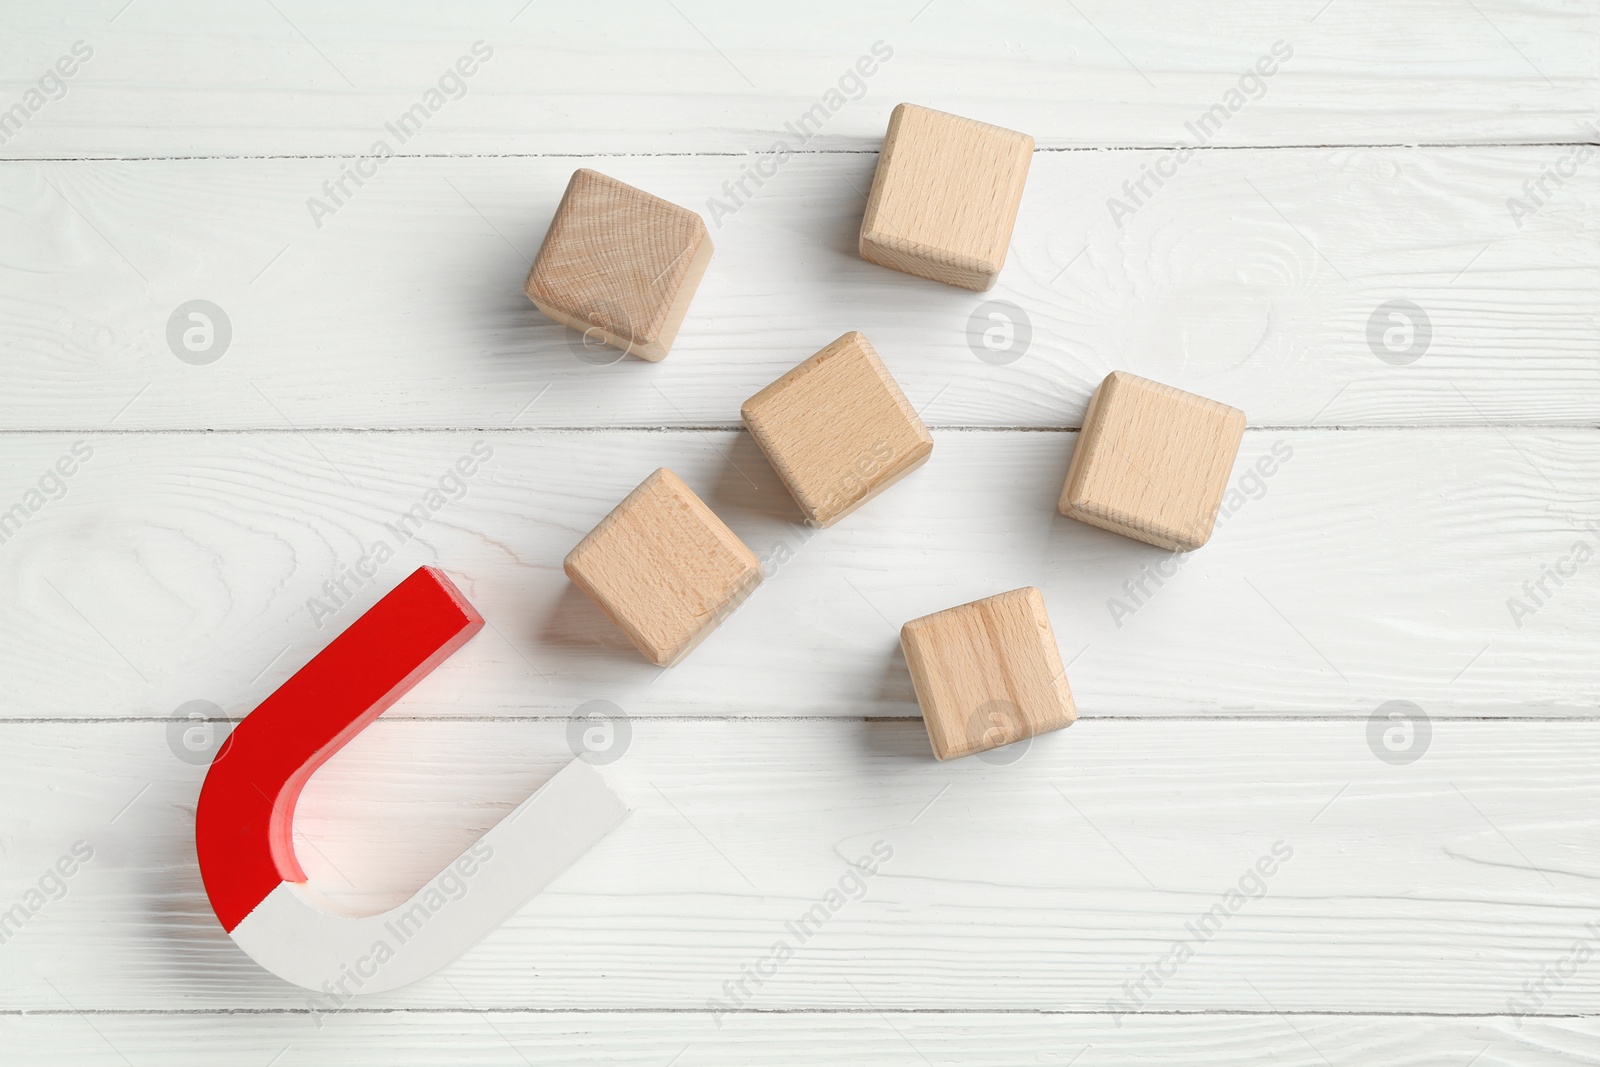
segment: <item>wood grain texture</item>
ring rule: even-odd
[[[667,357],[713,251],[704,221],[693,212],[585,167],[573,174],[525,282],[526,295],[547,316],[609,346],[653,362]]]
[[[651,474],[568,553],[562,567],[568,577],[620,628],[651,663],[663,667],[676,665],[737,608],[762,580],[761,564],[754,554],[674,472],[662,467]]]
[[[720,1005],[738,1010],[1015,1010],[1144,1014],[1161,1011],[1522,1013],[1523,986],[1556,965],[1569,974],[1530,1010],[1534,1016],[1588,1013],[1600,988],[1600,968],[1562,964],[1581,939],[1595,945],[1600,724],[1436,722],[1423,758],[1401,767],[1375,757],[1363,722],[1105,722],[1083,717],[1069,730],[1037,737],[1014,763],[935,762],[920,722],[633,721],[625,750],[604,769],[635,810],[629,819],[500,928],[433,980],[357,1002],[362,1008],[683,1009],[702,1021]],[[9,813],[2,901],[15,902],[79,839],[95,855],[1,947],[0,1006],[7,1010],[307,1009],[307,994],[265,974],[231,944],[206,907],[193,862],[191,823],[202,768],[175,757],[165,722],[2,726],[0,802]],[[352,911],[402,899],[572,757],[572,722],[388,722],[381,718],[309,782],[296,822],[310,877]],[[869,853],[883,857],[869,878],[850,866]],[[1255,874],[1272,850],[1285,857],[1269,877]],[[1190,941],[1194,955],[1172,966],[1177,941]],[[774,966],[769,959],[781,939],[795,954]]]
[[[1066,5],[1034,0],[994,8],[823,0],[800,11],[762,11],[706,0],[664,6],[650,1],[526,10],[520,4],[471,0],[446,11],[361,0],[332,10],[295,2],[224,9],[193,0],[122,11],[80,2],[8,8],[8,47],[1,76],[14,100],[80,38],[95,48],[94,58],[0,152],[27,157],[365,154],[409,108],[434,103],[422,129],[392,148],[403,153],[507,153],[766,152],[785,129],[821,103],[829,117],[806,147],[875,151],[889,107],[904,99],[1030,131],[1044,147],[1170,145],[1281,40],[1294,54],[1231,117],[1216,138],[1227,145],[1535,142],[1581,139],[1581,122],[1595,118],[1600,17],[1583,0],[1397,0],[1341,0],[1329,9],[1292,0],[1192,5],[1143,0]],[[474,75],[440,83],[478,39],[493,52]],[[892,54],[870,77],[853,76],[877,43]]]
[[[811,525],[826,528],[840,520],[925,463],[934,448],[931,435],[867,339],[853,330],[835,340],[753,396],[741,406],[741,420]]]
[[[164,716],[198,698],[242,717],[399,577],[420,564],[444,565],[492,628],[442,666],[390,715],[569,715],[587,700],[608,699],[632,714],[916,716],[915,698],[896,644],[904,621],[1005,589],[1035,583],[1046,593],[1081,715],[1327,715],[1363,719],[1387,700],[1411,699],[1432,715],[1593,716],[1600,707],[1600,586],[1572,546],[1592,541],[1600,435],[1590,430],[1248,431],[1215,535],[1203,551],[1180,557],[1060,517],[1055,506],[1077,435],[939,432],[933,460],[894,489],[894,507],[868,507],[830,531],[812,531],[749,437],[740,433],[128,434],[81,438],[91,455],[59,492],[45,473],[80,439],[57,434],[5,437],[0,505],[40,492],[41,507],[0,548],[0,646],[6,649],[5,717]],[[678,472],[756,555],[768,580],[692,657],[666,675],[642,661],[631,644],[560,572],[560,559],[638,483],[663,464]]]
[[[911,620],[901,628],[902,647],[935,756],[947,760],[987,751],[1070,726],[1076,716],[1073,699],[1041,591],[1027,586]],[[1008,763],[1013,753],[1000,758]]]
[[[860,255],[871,263],[978,292],[992,288],[1005,262],[1034,149],[1033,137],[974,120],[910,104],[900,104],[892,112],[864,213],[859,242]]]
[[[1057,507],[1064,516],[1169,550],[1190,551],[1208,542],[1232,474],[1246,422],[1244,411],[1124,372],[1113,372],[1102,382],[1091,399]]]
[[[696,1067],[833,1064],[873,1067],[925,1067],[930,1062],[1002,1067],[1031,1062],[1066,1064],[1076,1055],[1093,1067],[1145,1067],[1152,1063],[1234,1064],[1269,1061],[1283,1067],[1430,1067],[1442,1063],[1487,1062],[1549,1067],[1596,1062],[1600,1024],[1585,1018],[1510,1020],[1502,1018],[1381,1017],[1348,1015],[1133,1017],[1118,1025],[1104,1017],[1005,1013],[874,1013],[865,1005],[849,1012],[732,1016],[717,1029],[708,1014],[498,1012],[488,1016],[465,1009],[414,1014],[340,1015],[317,1027],[304,1013],[215,1015],[175,1013],[88,1017],[34,1013],[7,1019],[0,1033],[0,1053],[39,1067],[122,1067],[147,1060],[182,1067],[210,1067],[219,1061],[282,1052],[284,1067],[320,1062],[389,1067],[458,1067],[463,1063],[523,1062],[535,1067],[568,1067],[578,1055],[588,1064],[657,1067],[673,1060]]]
[[[394,159],[318,230],[304,204],[339,168],[326,159],[0,165],[0,428],[225,428],[737,425],[739,403],[840,332],[863,331],[929,425],[1077,426],[1094,386],[1116,368],[1232,403],[1261,425],[1591,424],[1600,405],[1599,243],[1592,239],[1600,185],[1571,180],[1518,229],[1505,202],[1566,150],[1523,148],[1200,152],[1119,228],[1105,204],[1161,154],[1106,151],[1039,154],[1030,173],[1009,265],[996,288],[980,297],[867,264],[855,251],[872,156],[798,156],[712,235],[718,247],[668,362],[593,366],[578,334],[543,318],[520,286],[573,168],[587,164],[697,210],[741,167],[731,158]],[[169,351],[165,325],[177,305],[199,297],[217,302],[232,320],[232,346],[210,366],[188,366]],[[1420,360],[1398,367],[1375,356],[1367,331],[1375,309],[1394,299],[1412,300],[1429,315],[1432,345]]]

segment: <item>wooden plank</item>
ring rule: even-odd
[[[1598,17],[1582,0],[1478,0],[1466,8],[1449,0],[1342,0],[1331,6],[1276,0],[1245,5],[1173,5],[1156,0],[1059,5],[1039,0],[994,9],[938,4],[863,5],[834,0],[808,5],[803,14],[701,1],[528,9],[523,3],[470,3],[449,10],[361,3],[328,10],[299,1],[218,11],[198,0],[177,0],[140,9],[88,4],[38,5],[15,12],[7,29],[6,102],[18,101],[77,39],[94,49],[60,97],[43,104],[0,151],[26,157],[358,154],[386,136],[398,151],[417,153],[763,151],[815,107],[809,147],[863,149],[881,139],[889,108],[904,99],[1032,133],[1043,146],[1172,144],[1212,105],[1235,105],[1213,137],[1229,145],[1576,140],[1596,109]],[[489,54],[467,77],[441,82],[479,40]],[[1242,81],[1275,44],[1286,57],[1268,78]],[[423,109],[403,140],[387,129],[419,103]],[[871,76],[851,79],[864,56]]]
[[[1597,723],[1436,722],[1425,757],[1404,767],[1375,758],[1363,722],[1115,722],[1086,720],[1035,741],[1011,763],[933,761],[920,723],[635,721],[606,772],[636,806],[630,818],[512,919],[441,974],[405,989],[350,1001],[364,1008],[775,1010],[1001,1010],[1568,1014],[1588,1012],[1600,990],[1600,965],[1575,955],[1600,943],[1593,843],[1600,826]],[[0,726],[0,799],[9,817],[2,902],[22,901],[66,850],[82,840],[93,854],[7,938],[0,1002],[6,1010],[319,1009],[332,1006],[263,973],[230,943],[205,904],[193,860],[192,813],[203,768],[176,758],[161,722]],[[318,773],[300,803],[298,851],[314,883],[356,910],[403,898],[571,757],[568,722],[379,722]],[[1528,1004],[1523,984],[1561,976]]]
[[[456,1067],[464,1063],[518,1062],[565,1067],[580,1055],[586,1064],[656,1067],[673,1061],[698,1067],[809,1063],[925,1067],[928,1062],[1004,1066],[1027,1062],[1069,1063],[1076,1054],[1085,1067],[1270,1062],[1288,1067],[1367,1067],[1374,1063],[1406,1067],[1460,1062],[1513,1063],[1538,1067],[1593,1062],[1600,1034],[1593,1019],[1527,1020],[1519,1027],[1504,1019],[1322,1015],[1304,1016],[1140,1017],[1118,1027],[1103,1018],[1053,1015],[958,1013],[762,1015],[731,1018],[716,1030],[705,1016],[653,1013],[476,1013],[464,1010],[437,1014],[343,1015],[315,1027],[301,1014],[89,1016],[27,1015],[7,1020],[0,1045],[14,1061],[49,1067],[120,1067],[144,1060],[185,1067],[281,1054],[284,1067],[314,1062],[391,1067]]]
[[[916,716],[916,704],[898,644],[898,626],[913,618],[1023,584],[1042,588],[1082,715],[1305,714],[1363,718],[1389,699],[1413,700],[1432,715],[1594,716],[1600,687],[1596,647],[1600,589],[1578,543],[1595,552],[1593,475],[1600,453],[1595,430],[1409,431],[1247,431],[1216,533],[1205,548],[1181,557],[1063,518],[1054,509],[1076,434],[938,432],[929,464],[833,529],[810,529],[748,435],[730,432],[457,434],[128,434],[81,438],[92,452],[56,494],[49,472],[79,438],[42,434],[5,437],[0,504],[42,504],[0,548],[0,635],[6,684],[0,711],[7,718],[161,716],[196,698],[242,716],[417,565],[441,565],[492,624],[394,708],[395,715],[568,715],[587,700],[609,699],[633,714]],[[761,559],[767,580],[684,664],[665,672],[649,665],[560,570],[566,552],[648,474],[663,465],[675,470]]]
[[[669,359],[659,365],[584,346],[579,334],[543,318],[520,285],[572,169],[589,165],[702,213],[743,164],[729,157],[392,160],[317,228],[306,204],[341,174],[338,161],[297,159],[15,164],[0,166],[0,332],[9,339],[0,374],[0,426],[14,429],[736,425],[741,402],[844,331],[863,331],[930,426],[1076,427],[1093,387],[1118,368],[1237,406],[1258,426],[1527,423],[1591,425],[1600,406],[1600,250],[1590,236],[1600,185],[1569,180],[1518,226],[1506,204],[1573,149],[1521,148],[1228,151],[1198,153],[1158,189],[1145,176],[1166,154],[1119,151],[1044,153],[1035,160],[1008,262],[994,291],[974,295],[865,263],[855,251],[873,155],[799,155],[711,233],[717,250]],[[184,350],[185,305],[199,298],[220,306],[232,330],[227,348],[199,332]],[[1149,195],[1136,208],[1123,183],[1142,180]],[[1409,321],[1381,309],[1410,300]]]

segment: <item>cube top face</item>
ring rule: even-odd
[[[1075,707],[1041,592],[1037,588],[1025,587],[912,620],[902,628],[902,644],[935,756],[943,761],[991,749],[1069,725],[1075,720]]]
[[[894,109],[882,148],[861,230],[859,254],[870,262],[953,285],[981,291],[992,287],[1005,260],[1035,144],[1030,136],[973,120],[903,103]]]
[[[609,616],[651,662],[666,667],[679,661],[761,582],[762,570],[756,557],[674,472],[664,468],[655,471],[594,528],[567,556],[563,566],[569,578]]]
[[[825,527],[833,524],[925,462],[933,448],[932,437],[866,338],[856,331],[843,335],[747,400],[741,410],[743,421],[811,525]]]
[[[1060,501],[1061,514],[1161,547],[1176,550],[1193,550],[1209,540],[1246,423],[1242,410],[1120,371],[1104,378],[1090,402]]]
[[[695,213],[592,170],[579,169],[573,175],[526,280],[525,293],[546,315],[599,340],[651,360],[660,360],[668,353],[711,255],[712,247],[704,221]]]

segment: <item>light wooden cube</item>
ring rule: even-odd
[[[1031,136],[902,102],[894,109],[881,151],[860,234],[859,255],[872,263],[979,292],[993,286],[1005,261],[1034,146]]]
[[[837,339],[744,402],[741,411],[743,422],[790,492],[810,526],[829,527],[927,461],[933,446],[931,435],[866,338],[853,330]]]
[[[697,214],[597,172],[579,168],[572,177],[527,278],[525,294],[547,316],[606,344],[654,362],[667,356],[713,252],[706,225]]]
[[[1075,707],[1040,589],[1024,587],[932,614],[906,623],[901,632],[902,645],[935,756],[944,761],[995,748],[1067,726],[1075,720]]]
[[[1210,537],[1245,427],[1245,413],[1229,406],[1118,370],[1105,377],[1090,401],[1059,502],[1059,511],[1065,516],[1163,548],[1189,551],[1205,544]]]
[[[658,666],[670,666],[680,661],[722,621],[763,580],[759,560],[673,471],[663,468],[651,474],[566,555],[564,572],[629,638],[646,658]]]

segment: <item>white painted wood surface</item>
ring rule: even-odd
[[[1387,699],[1412,699],[1432,714],[1592,718],[1600,683],[1595,643],[1600,594],[1588,564],[1536,606],[1523,589],[1583,543],[1600,551],[1595,483],[1600,436],[1587,429],[1247,431],[1225,517],[1207,547],[1183,558],[1060,517],[1054,505],[1078,434],[939,432],[925,467],[832,530],[809,529],[749,436],[730,432],[40,435],[1,437],[14,462],[0,501],[17,500],[78,439],[94,454],[0,551],[0,644],[11,650],[5,718],[163,717],[195,698],[242,717],[416,565],[443,566],[492,624],[389,712],[389,716],[568,716],[588,700],[609,699],[632,715],[917,716],[897,628],[929,612],[1030,583],[1043,588],[1081,715],[1128,716],[1217,714],[1366,716]],[[677,471],[759,556],[768,577],[745,604],[678,668],[652,667],[560,571],[569,549],[650,471],[663,464]],[[402,518],[442,482],[455,493],[409,541]],[[457,458],[488,451],[472,479],[451,478]],[[346,604],[324,587],[364,565],[374,577],[345,583]]]
[[[909,1009],[1115,1012],[1135,981],[1277,846],[1287,856],[1209,940],[1135,1002],[1147,1011],[1320,1011],[1506,1014],[1508,999],[1581,940],[1600,948],[1594,844],[1600,829],[1600,732],[1594,723],[1436,722],[1423,758],[1399,767],[1374,756],[1364,722],[1108,722],[1085,719],[1004,758],[936,764],[919,721],[635,721],[606,773],[637,806],[630,817],[514,917],[440,974],[403,990],[360,998],[356,1007],[717,1009]],[[0,791],[12,816],[7,902],[78,838],[96,855],[7,945],[0,990],[8,1007],[143,1010],[329,1007],[253,965],[214,923],[194,869],[189,824],[202,769],[174,757],[163,722],[9,725]],[[354,907],[384,908],[404,899],[570,758],[567,722],[378,722],[315,778],[303,800],[299,851],[314,885]],[[1600,967],[1578,968],[1540,1008],[1547,1014],[1587,1013],[1600,989]],[[783,939],[795,952],[741,997],[723,988],[770,955]],[[803,941],[790,926],[842,885],[842,899]],[[881,844],[877,874],[854,880],[848,866]],[[63,780],[57,754],[65,752],[79,774]]]
[[[895,54],[868,81],[865,99],[844,105],[808,147],[875,149],[889,107],[906,98],[1033,132],[1041,147],[1171,144],[1280,39],[1294,50],[1261,96],[1229,119],[1219,140],[1235,145],[1576,141],[1595,114],[1600,14],[1582,0],[1400,0],[1257,0],[1241,4],[1176,5],[1155,0],[969,5],[944,0],[865,4],[843,0],[758,10],[727,0],[561,6],[505,0],[395,10],[375,0],[328,9],[296,0],[221,10],[197,0],[150,5],[111,1],[68,5],[9,4],[6,78],[20,90],[80,38],[96,50],[61,98],[2,150],[13,157],[360,154],[480,39],[494,50],[457,99],[444,103],[403,151],[427,154],[761,152],[881,39]]]
[[[317,229],[305,203],[341,171],[336,159],[18,164],[0,167],[0,204],[13,212],[14,237],[0,247],[0,324],[10,342],[0,372],[0,425],[9,428],[196,428],[737,425],[740,402],[847,329],[865,332],[930,426],[1076,426],[1091,391],[1110,369],[1124,369],[1239,406],[1255,426],[1527,423],[1592,425],[1600,408],[1600,316],[1594,303],[1600,260],[1593,224],[1600,197],[1593,175],[1581,170],[1518,228],[1505,203],[1572,148],[1475,148],[1201,152],[1119,227],[1105,203],[1164,153],[1109,151],[1038,154],[1029,177],[1008,265],[994,291],[974,294],[869,265],[854,250],[875,159],[871,154],[796,156],[746,206],[711,231],[717,249],[669,359],[596,366],[579,359],[575,333],[544,319],[522,294],[523,277],[573,168],[590,165],[699,211],[742,166],[735,156],[394,160]],[[165,331],[174,308],[199,297],[221,305],[232,324],[232,345],[217,363],[196,367],[172,358]],[[1422,307],[1433,337],[1423,358],[1404,366],[1380,360],[1367,340],[1373,310],[1400,298]],[[1017,305],[1032,331],[1001,366],[978,359],[967,329],[974,313],[995,299]]]
[[[654,1067],[671,1062],[738,1067],[754,1062],[924,1067],[931,1062],[1007,1066],[1026,1063],[1139,1064],[1168,1062],[1178,1048],[1184,1063],[1214,1064],[1267,1063],[1292,1067],[1379,1063],[1403,1067],[1472,1062],[1552,1067],[1591,1062],[1597,1031],[1592,1019],[1528,1020],[1520,1029],[1499,1019],[1392,1018],[1350,1015],[1197,1017],[1147,1015],[1129,1019],[1121,1029],[1099,1016],[956,1013],[817,1013],[739,1017],[712,1034],[704,1016],[663,1013],[493,1013],[446,1009],[422,1015],[389,1013],[340,1017],[315,1030],[302,1016],[274,1014],[60,1016],[31,1014],[6,1024],[20,1053],[43,1067],[125,1067],[126,1061],[208,1067],[246,1048],[264,1061],[277,1054],[282,1065],[366,1062],[381,1048],[385,1063],[399,1067],[451,1067],[463,1063],[591,1064]],[[174,1045],[171,1034],[181,1026],[194,1035]]]
[[[1583,0],[1265,0],[1241,4],[815,4],[791,11],[726,4],[237,6],[114,1],[0,5],[0,114],[80,40],[94,53],[19,129],[0,126],[0,508],[27,512],[0,559],[0,907],[44,901],[0,947],[0,1063],[1049,1063],[1600,1063],[1596,789],[1600,569],[1573,545],[1600,545],[1600,252],[1596,251],[1600,13]],[[557,885],[437,980],[323,1014],[234,950],[206,907],[193,864],[192,813],[208,745],[406,571],[444,565],[493,624],[317,776],[307,791],[299,851],[321,887],[367,909],[397,902],[595,737],[637,812]],[[712,229],[717,252],[670,360],[591,365],[521,297],[520,280],[571,169],[590,165],[703,212],[878,40],[894,52],[760,191]],[[1252,420],[1234,479],[1246,501],[1151,597],[1124,590],[1167,555],[1056,517],[1053,508],[1075,433],[1084,402],[1114,367],[1239,405]],[[862,264],[852,246],[888,109],[904,98],[1030,132],[1039,143],[1008,266],[994,292],[968,295]],[[770,580],[688,663],[664,674],[645,665],[559,574],[560,556],[647,471],[673,465],[769,564]],[[931,464],[833,531],[808,531],[736,419],[740,401],[846,328],[867,333],[936,434]],[[1006,762],[933,763],[894,639],[899,621],[1006,587],[1044,588],[1083,719]],[[494,52],[319,228],[307,205],[480,39]],[[895,854],[798,954],[719,1019],[712,1004],[879,840]],[[1108,208],[1280,39],[1294,54],[1120,227]],[[1121,1018],[1114,1004],[1278,840],[1295,851],[1227,925]],[[233,342],[210,366],[176,360],[165,335],[174,308],[200,297],[225,309]],[[1389,363],[1368,322],[1394,299],[1422,307],[1432,340],[1414,363]],[[1021,307],[1033,339],[1012,363],[968,340],[969,319],[992,298]],[[478,440],[494,454],[404,545],[389,529]],[[307,601],[382,538],[399,552],[318,626]],[[1390,700],[1415,701],[1427,724],[1387,736],[1423,756],[1400,764],[1368,717]],[[81,840],[94,851],[55,900],[45,872]],[[1575,162],[1571,176],[1516,218],[1508,201]],[[46,473],[79,441],[92,450],[58,486]],[[1244,476],[1276,447],[1293,452],[1257,483]]]

